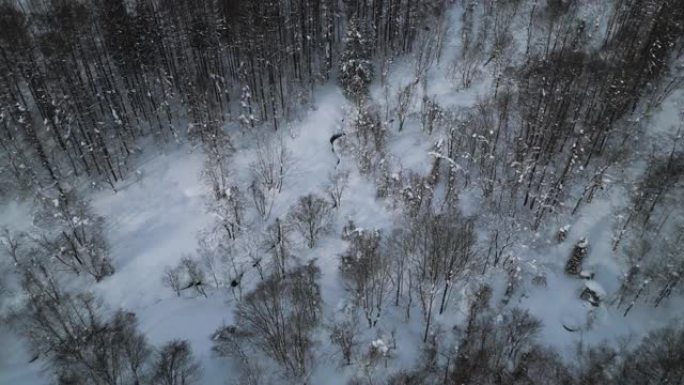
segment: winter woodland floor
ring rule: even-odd
[[[137,313],[141,329],[152,344],[157,345],[174,338],[188,339],[203,368],[203,384],[224,385],[231,373],[227,360],[212,355],[210,335],[217,328],[231,323],[235,300],[227,289],[212,289],[206,297],[186,293],[179,297],[162,284],[161,275],[166,267],[176,265],[183,255],[197,250],[197,234],[210,226],[213,219],[206,208],[210,193],[201,178],[204,156],[201,150],[184,143],[146,152],[136,161],[142,177],[126,180],[115,193],[111,189],[93,190],[89,193],[94,210],[106,219],[108,240],[116,273],[91,287],[107,308],[120,307]],[[586,236],[592,249],[584,268],[595,272],[594,282],[604,290],[608,299],[617,290],[624,268],[611,251],[613,220],[617,208],[624,204],[626,191],[612,189],[581,209],[579,215],[554,217],[555,226],[541,229],[529,239],[529,244],[515,245],[512,251],[527,274],[543,272],[547,279],[547,287],[534,286],[527,279],[508,303],[528,309],[543,322],[540,340],[570,357],[577,342],[597,343],[604,339],[617,343],[623,338],[640,336],[681,316],[684,300],[675,297],[658,308],[637,304],[628,317],[607,302],[594,309],[578,297],[585,282],[567,277],[562,270],[576,240]],[[275,197],[269,218],[283,217],[299,196],[314,192],[324,193],[331,173],[340,168],[350,170],[349,186],[335,215],[333,230],[312,249],[297,247],[296,254],[302,260],[315,259],[322,270],[321,284],[325,318],[331,318],[344,307],[346,295],[338,277],[339,255],[347,245],[338,236],[349,218],[360,228],[390,229],[401,218],[388,200],[377,198],[374,182],[359,172],[352,155],[331,151],[330,136],[345,129],[350,106],[335,84],[330,84],[317,89],[314,105],[298,120],[279,131],[280,138],[291,155],[281,192]],[[364,332],[362,340],[367,344],[385,334],[396,332],[397,351],[389,364],[394,368],[411,367],[418,357],[422,336],[422,325],[419,313],[406,323],[403,308],[390,308],[375,329]],[[42,384],[48,382],[47,365],[40,360],[29,364],[30,357],[22,341],[1,324],[0,384],[15,385]],[[403,131],[389,133],[388,152],[393,164],[425,174],[430,169],[433,147],[441,138],[423,133],[418,123],[409,119]],[[445,69],[437,68],[431,74],[430,87],[445,105],[471,106],[479,95],[490,92],[491,83],[486,77],[466,90],[453,89],[445,79]],[[326,335],[321,334],[315,353],[320,359],[311,384],[345,384],[347,377],[334,374],[339,358],[334,357]],[[664,135],[677,118],[677,111],[683,107],[684,94],[675,93],[643,123],[652,128],[648,135]],[[236,151],[233,162],[236,184],[247,186],[250,165],[254,157],[254,138],[246,134],[232,135]],[[10,201],[0,208],[0,225],[19,230],[30,228],[30,204]],[[470,216],[480,216],[478,194],[465,190],[460,198],[461,211]],[[458,310],[460,293],[455,291],[451,302],[454,309],[435,320],[447,329],[464,314]],[[506,278],[498,274],[481,278],[494,286],[496,298],[501,298]],[[570,225],[567,241],[561,244],[554,242],[555,231],[563,225]],[[399,63],[390,78],[396,88],[407,76]],[[585,330],[589,311],[594,324]],[[562,325],[583,329],[578,332],[569,332]],[[382,90],[378,88],[373,93],[380,99]]]

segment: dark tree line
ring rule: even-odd
[[[536,211],[535,228],[546,213],[553,211],[562,196],[563,187],[569,183],[572,174],[595,164],[598,156],[606,154],[606,149],[618,147],[631,133],[621,125],[616,125],[625,115],[634,110],[641,96],[653,91],[650,84],[657,82],[667,69],[672,55],[681,55],[678,49],[684,29],[680,21],[684,14],[684,6],[679,2],[657,1],[618,1],[603,46],[596,51],[586,46],[585,25],[570,18],[562,18],[561,12],[573,12],[572,6],[568,9],[549,6],[550,18],[556,17],[558,25],[550,35],[542,57],[531,56],[521,78],[522,93],[519,97],[523,118],[515,159],[523,176],[522,195],[524,205]],[[605,156],[598,166],[603,166],[607,160]]]
[[[464,57],[455,58],[454,71],[470,82],[475,72],[493,62],[497,69],[493,95],[478,102],[476,106],[463,110],[445,110],[428,102],[421,116],[431,129],[448,129],[449,139],[440,153],[450,161],[440,168],[446,168],[447,197],[455,190],[476,183],[491,205],[504,212],[515,214],[526,208],[532,228],[538,228],[547,215],[562,210],[560,204],[570,197],[573,181],[589,181],[584,196],[576,197],[577,207],[590,200],[608,168],[624,159],[627,146],[639,135],[625,120],[638,109],[650,108],[649,100],[662,100],[664,93],[672,92],[672,88],[658,86],[675,68],[670,64],[682,57],[682,46],[684,6],[678,1],[616,1],[601,45],[590,35],[589,26],[578,15],[579,3],[574,1],[547,1],[532,7],[529,19],[527,46],[521,67],[506,66],[500,57],[508,52],[512,43],[509,30],[512,17],[519,13],[515,2],[503,4],[485,2],[479,7],[466,1],[462,41]],[[472,23],[477,9],[481,12],[481,24]]]
[[[310,0],[254,1],[211,0],[202,2],[157,0],[101,1],[58,0],[19,2],[4,0],[0,5],[0,147],[12,183],[24,188],[63,183],[64,177],[86,175],[113,186],[128,174],[130,156],[137,152],[136,139],[150,134],[162,141],[175,140],[187,135],[205,142],[225,121],[239,121],[251,130],[258,124],[267,124],[278,130],[281,120],[290,118],[298,105],[311,102],[313,86],[336,75],[346,29],[360,24],[373,52],[386,55],[409,51],[421,22],[443,10],[447,3],[435,0],[415,1],[382,0],[374,1]]]

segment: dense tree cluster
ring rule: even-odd
[[[238,384],[308,383],[328,354],[349,368],[350,384],[578,384],[678,384],[684,382],[684,328],[676,323],[621,348],[608,344],[578,345],[575,359],[567,360],[541,341],[544,324],[521,306],[527,291],[547,285],[546,271],[565,270],[562,279],[583,283],[581,295],[592,305],[584,327],[561,326],[569,333],[591,327],[594,307],[613,306],[625,317],[639,303],[657,307],[684,290],[684,210],[681,205],[684,177],[681,130],[667,140],[667,148],[643,149],[651,143],[638,123],[684,83],[684,3],[680,0],[613,0],[601,25],[590,26],[580,0],[505,1],[443,0],[0,0],[0,198],[25,195],[36,199],[30,233],[4,230],[0,237],[22,291],[9,319],[28,340],[35,356],[52,365],[57,384],[186,385],[202,380],[189,341],[173,340],[156,349],[147,342],[132,311],[108,309],[80,285],[100,285],[116,272],[106,234],[108,224],[84,197],[86,188],[107,186],[118,194],[143,148],[187,140],[203,151],[202,181],[209,192],[206,207],[213,222],[199,234],[197,251],[179,256],[174,265],[159,268],[159,280],[170,289],[169,300],[210,301],[213,295],[228,293],[233,316],[211,336],[214,352],[235,364]],[[329,140],[337,162],[327,179],[291,195],[301,165],[297,148],[287,146],[297,134],[289,125],[303,107],[315,107],[314,87],[325,82],[337,84],[347,100],[341,125]],[[549,226],[577,217],[610,184],[619,185],[622,198],[606,230],[609,247],[626,270],[614,295],[604,296],[594,285],[594,272],[584,270],[594,253],[586,238],[574,237],[568,224],[545,240]],[[348,203],[366,182],[389,223],[362,228],[355,223],[370,217]],[[422,344],[416,364],[397,372],[388,365],[397,354],[396,324],[408,325],[402,338]],[[435,66],[447,73],[449,87],[479,95],[469,107],[443,99],[432,85]],[[425,164],[403,167],[401,157],[404,135],[420,135],[426,142]],[[566,259],[542,268],[518,255],[536,247],[547,251],[551,246],[567,250]],[[324,303],[323,290],[330,287],[342,298],[339,303]],[[403,82],[390,79],[401,54]],[[446,35],[454,35],[453,50],[445,46]],[[458,33],[446,33],[458,19]]]
[[[423,384],[542,384],[658,384],[681,383],[684,370],[677,362],[684,352],[681,345],[684,335],[681,329],[667,328],[653,332],[634,348],[619,350],[603,343],[591,348],[577,347],[577,364],[570,366],[565,364],[558,355],[541,344],[539,338],[541,323],[525,311],[518,309],[513,309],[498,317],[490,306],[491,288],[482,286],[476,292],[469,306],[465,324],[454,331],[460,340],[455,348],[434,340],[432,347],[415,370],[399,372],[391,377],[387,383],[404,385]]]
[[[313,85],[335,76],[337,61],[354,63],[341,72],[341,79],[354,92],[361,92],[370,82],[371,50],[389,55],[410,50],[421,21],[446,5],[438,0],[385,2],[381,1],[292,0],[258,2],[248,1],[205,1],[198,5],[191,1],[139,0],[133,1],[31,1],[20,4],[7,0],[0,3],[0,61],[0,117],[2,157],[13,182],[25,187],[64,183],[63,179],[70,175],[86,175],[113,186],[130,172],[129,159],[137,151],[136,138],[150,134],[163,141],[173,140],[187,134],[204,142],[213,140],[217,128],[227,121],[239,121],[252,128],[258,123],[270,123],[276,131],[301,103],[311,102]],[[365,41],[363,53],[357,50],[356,40]],[[344,35],[354,37],[345,43]],[[358,25],[364,26],[361,36]]]

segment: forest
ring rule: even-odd
[[[684,53],[684,0],[0,0],[0,385],[538,385],[684,385]]]

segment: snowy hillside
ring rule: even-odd
[[[80,2],[2,3],[0,22],[1,74],[0,151],[0,384],[435,384],[684,384],[684,298],[680,279],[684,271],[684,159],[681,142],[684,113],[684,5],[671,0],[611,1],[599,6],[593,1],[351,1],[205,2],[141,0],[92,5]]]

